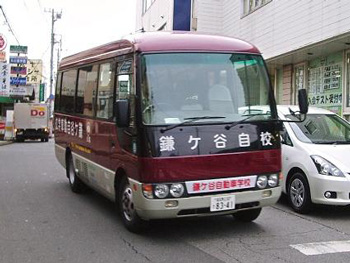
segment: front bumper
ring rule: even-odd
[[[143,196],[142,189],[142,184],[134,180],[129,179],[133,192],[134,205],[138,215],[145,220],[154,219],[179,218],[183,217],[208,216],[230,214],[243,210],[273,205],[277,202],[281,194],[281,186],[264,190],[254,190],[241,192],[231,193],[210,194],[201,196],[195,196],[182,198],[160,199],[148,199]],[[226,196],[235,194],[235,199],[236,209],[219,212],[210,212],[211,197],[218,196]],[[170,200],[174,200],[178,201],[178,205],[175,207],[166,207],[165,203]],[[270,191],[271,195],[267,197],[264,197],[264,191]]]
[[[312,202],[317,204],[336,205],[342,205],[340,206],[350,205],[350,180],[346,177],[338,177],[328,176],[317,174],[312,175],[314,176],[310,176],[309,181]],[[336,198],[326,198],[325,195],[326,191],[336,193]]]

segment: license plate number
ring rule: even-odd
[[[222,211],[235,209],[235,196],[233,195],[229,196],[212,197],[211,200],[210,211],[213,212],[218,211]]]

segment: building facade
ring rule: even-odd
[[[206,33],[221,34],[244,39],[256,45],[260,50],[267,63],[274,88],[277,102],[281,104],[297,104],[297,89],[306,88],[309,95],[309,104],[315,106],[329,109],[342,115],[349,120],[350,116],[350,3],[346,0],[297,0],[293,1],[287,0],[138,0],[136,28],[148,31],[177,29],[180,19],[185,19],[189,24],[188,28],[180,28],[180,30],[192,30]]]

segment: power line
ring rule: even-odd
[[[1,5],[0,4],[0,8],[5,19],[5,21],[8,26],[10,31],[16,40],[19,46],[20,44],[10,24],[3,9]]]

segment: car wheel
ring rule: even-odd
[[[238,221],[247,222],[251,222],[258,218],[259,214],[260,215],[262,208],[255,208],[257,209],[253,209],[241,211],[234,214],[233,213],[234,218],[238,220]]]
[[[304,174],[298,172],[293,174],[289,182],[288,189],[288,200],[294,211],[295,211],[302,214],[308,213],[310,210],[312,205],[310,191],[309,186]]]
[[[147,221],[141,219],[138,215],[136,211],[134,206],[133,191],[127,179],[127,178],[124,177],[121,182],[119,193],[119,196],[117,201],[121,216],[124,224],[127,229],[131,232],[138,233],[142,231],[146,226],[147,225]]]
[[[72,156],[73,155],[69,154],[66,164],[66,171],[69,182],[71,189],[74,193],[80,193],[82,192],[84,188],[84,184],[83,183],[78,177],[76,174]]]

